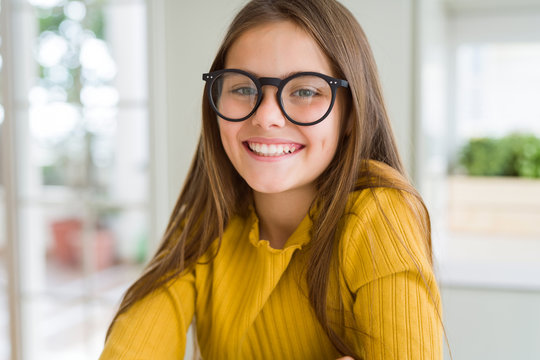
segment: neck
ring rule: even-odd
[[[254,192],[254,200],[256,209],[259,219],[259,233],[260,239],[269,241],[271,247],[279,249],[283,248],[287,240],[296,229],[308,212],[315,195],[315,187],[309,187],[277,194],[269,194]]]

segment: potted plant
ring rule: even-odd
[[[490,234],[503,234],[515,236],[540,237],[540,231],[540,153],[540,139],[532,135],[520,134],[513,134],[500,138],[479,138],[471,139],[464,145],[459,153],[459,163],[454,175],[449,177],[449,221],[450,229],[455,232]]]

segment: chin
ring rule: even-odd
[[[251,188],[254,191],[259,193],[268,194],[274,194],[281,193],[288,190],[286,186],[285,188],[282,184],[263,184],[258,182],[254,183],[255,182],[248,182],[248,184]]]
[[[252,190],[255,192],[263,194],[282,194],[288,192],[312,190],[312,188],[308,182],[308,184],[300,183],[293,183],[282,181],[270,181],[258,179],[249,179],[249,182],[247,179],[246,181]]]

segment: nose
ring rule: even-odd
[[[286,125],[287,120],[283,114],[279,105],[277,97],[277,89],[272,88],[268,88],[263,90],[263,94],[260,105],[252,116],[251,120],[254,125],[265,129],[269,129],[275,127],[282,127]]]

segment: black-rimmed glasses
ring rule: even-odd
[[[225,120],[239,122],[247,119],[255,113],[261,102],[263,97],[262,87],[266,85],[277,87],[277,101],[285,117],[294,124],[304,126],[317,124],[326,118],[330,113],[335,103],[337,88],[341,87],[348,88],[348,82],[315,72],[303,72],[297,73],[284,79],[265,77],[258,78],[252,74],[238,69],[225,69],[203,74],[203,80],[207,82],[207,93],[212,107],[217,114]]]

